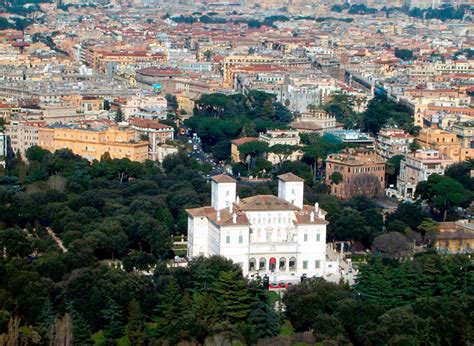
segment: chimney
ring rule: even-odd
[[[233,205],[232,201],[229,205],[229,212],[232,213],[233,211]]]
[[[240,198],[238,195],[236,199],[236,204],[239,204],[240,202]]]
[[[219,209],[217,212],[217,216],[216,214],[217,218],[217,221],[220,221],[221,219],[221,214]]]
[[[314,223],[315,219],[315,215],[314,211],[311,211],[310,216],[310,222],[313,223]]]
[[[232,220],[233,224],[236,224],[237,222],[237,215],[238,214],[234,213],[232,215]]]
[[[319,214],[319,203],[317,202],[316,201],[314,206],[315,208],[315,212]]]

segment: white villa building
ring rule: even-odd
[[[290,173],[279,176],[278,197],[271,195],[260,195],[242,199],[236,196],[236,180],[226,175],[219,175],[212,178],[212,206],[188,209],[188,257],[220,255],[230,259],[241,266],[244,276],[269,275],[271,282],[284,282],[299,281],[301,276],[305,274],[309,277],[338,273],[338,261],[328,261],[326,254],[326,228],[328,223],[325,219],[326,212],[318,207],[317,202],[314,206],[303,205],[304,180]]]

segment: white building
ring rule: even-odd
[[[317,203],[313,206],[303,205],[304,180],[290,173],[279,176],[278,197],[271,195],[259,195],[240,200],[236,195],[236,181],[229,176],[219,175],[212,178],[212,206],[188,209],[188,257],[221,255],[240,265],[245,276],[268,275],[273,282],[282,282],[297,281],[304,273],[309,277],[337,273],[339,264],[335,261],[328,261],[326,257],[326,228],[328,223],[325,219],[326,212],[319,208]]]
[[[387,160],[394,156],[399,155],[406,155],[409,151],[410,144],[414,142],[414,137],[407,133],[405,133],[403,129],[391,128],[384,128],[380,130],[377,137],[375,149],[378,155]]]
[[[397,185],[398,193],[404,198],[413,198],[416,190],[416,187],[419,182],[428,180],[429,176],[433,174],[443,175],[446,168],[453,164],[452,160],[441,155],[437,150],[427,149],[420,149],[413,153],[407,154],[405,158],[400,163],[400,172],[397,181]]]

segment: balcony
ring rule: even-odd
[[[259,243],[249,243],[249,256],[253,255],[272,254],[278,253],[281,254],[295,254],[297,251],[297,242],[263,242]]]

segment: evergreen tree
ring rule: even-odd
[[[127,328],[128,334],[128,338],[131,345],[136,345],[138,346],[147,344],[147,334],[145,328],[143,315],[142,315],[139,302],[135,298],[129,303],[128,310],[128,323]]]
[[[207,292],[201,293],[196,292],[193,296],[193,315],[195,323],[195,327],[194,329],[196,338],[199,342],[203,343],[205,340],[214,330],[219,321],[218,309],[217,303],[213,296]]]
[[[221,273],[218,280],[215,285],[214,290],[215,295],[218,302],[220,311],[224,320],[226,320],[233,325],[237,325],[246,322],[251,312],[251,306],[250,308],[251,298],[245,280],[244,280],[240,271],[236,270],[237,271],[223,272]]]
[[[119,123],[120,122],[124,121],[123,113],[121,107],[119,107],[116,112],[115,118],[115,122]]]
[[[279,318],[275,311],[274,307],[270,303],[266,292],[263,287],[254,282],[250,284],[249,290],[252,297],[252,301],[251,305],[252,311],[249,317],[249,324],[255,327],[256,335],[258,338],[271,337],[277,335],[279,331],[280,323]]]
[[[123,336],[124,332],[124,326],[122,320],[122,315],[120,307],[113,299],[109,298],[107,302],[107,306],[102,312],[103,317],[107,322],[107,323],[104,329],[104,334],[107,339],[117,339]]]
[[[182,328],[181,318],[183,310],[183,298],[181,294],[174,278],[172,278],[159,298],[159,303],[154,310],[156,314],[153,319],[155,326],[152,333],[163,341],[166,340],[171,344],[176,344],[181,340]]]

